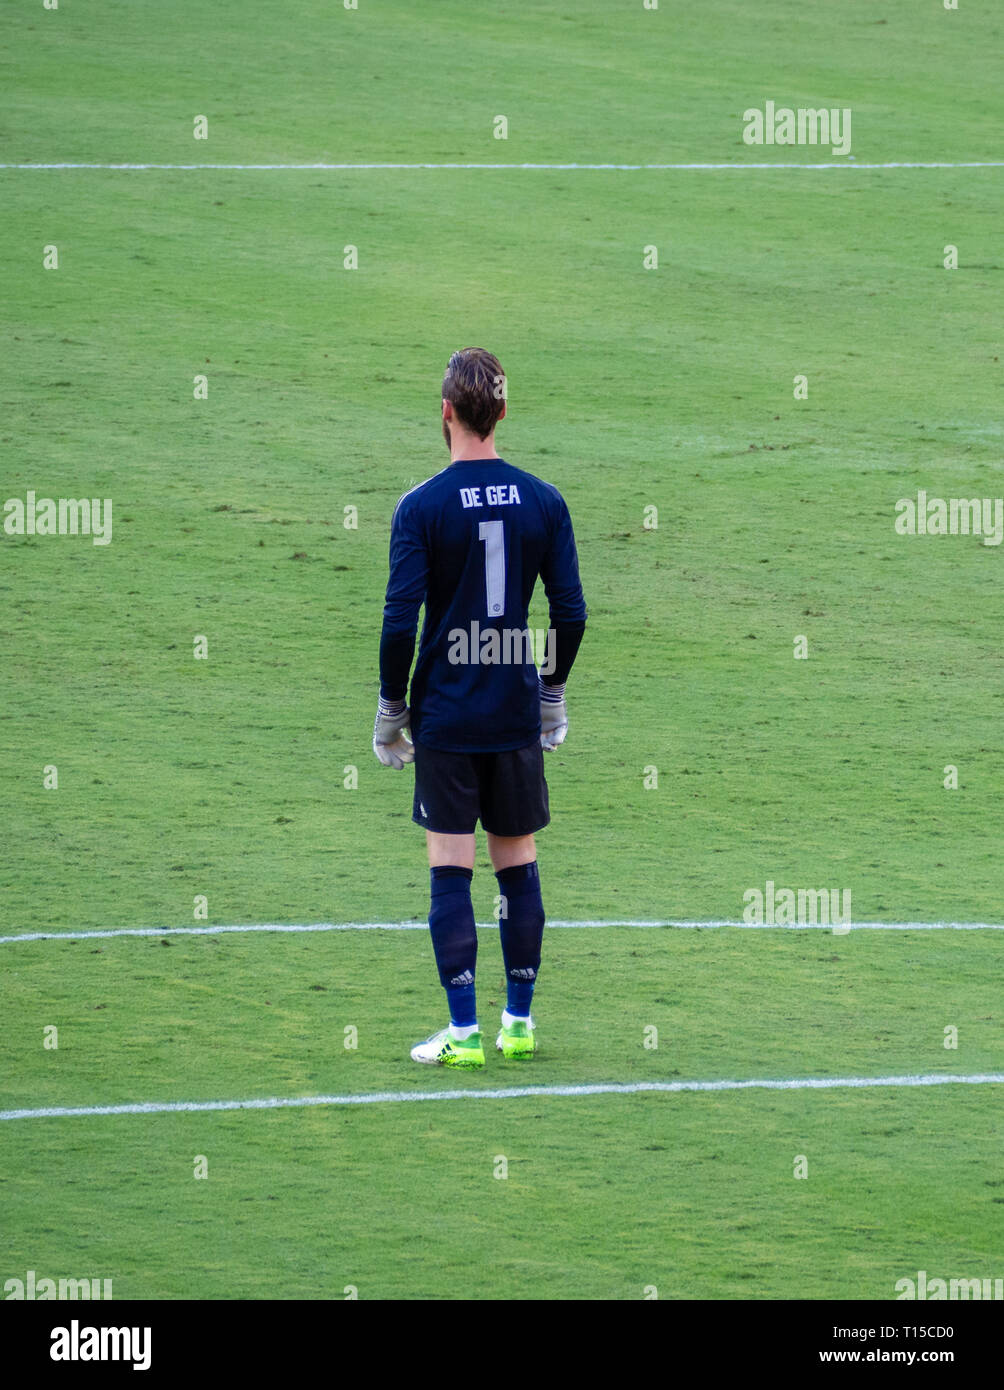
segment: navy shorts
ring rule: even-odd
[[[548,790],[544,774],[543,751],[538,738],[530,745],[517,750],[469,753],[439,750],[415,742],[415,782],[413,821],[429,830],[450,834],[472,834],[479,819],[485,830],[501,837],[517,837],[537,832],[549,823]]]

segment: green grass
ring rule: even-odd
[[[900,538],[893,527],[897,498],[1001,495],[1000,169],[736,171],[45,171],[1,169],[0,496],[111,497],[114,542],[0,535],[0,932],[190,923],[201,895],[211,923],[423,920],[428,904],[423,842],[410,821],[411,778],[379,767],[370,748],[390,512],[399,493],[446,464],[438,417],[440,372],[455,347],[481,343],[499,354],[510,384],[499,452],[562,488],[576,527],[590,625],[569,685],[570,738],[547,762],[554,822],[538,839],[545,902],[552,917],[738,919],[749,887],[849,888],[855,920],[1000,922],[1001,551],[972,537]],[[221,1297],[430,1296],[453,1286],[554,1297],[801,1297],[883,1297],[911,1270],[974,1275],[1000,1246],[992,1087],[905,1092],[684,1095],[34,1122],[0,1126],[4,1266],[114,1275],[119,1295]],[[537,3],[524,9],[372,2],[356,13],[310,0],[292,12],[180,0],[151,9],[123,2],[21,14],[8,47],[0,162],[774,162],[830,158],[826,152],[743,146],[742,111],[756,105],[851,106],[855,161],[991,160],[999,155],[999,16],[986,7],[744,5],[727,0],[689,8]],[[1,946],[5,1106],[407,1090],[447,1083],[401,1058],[443,1019],[428,943],[422,933],[142,940]],[[721,934],[606,931],[553,934],[541,992],[545,1045],[534,1081],[1000,1071],[999,933]],[[484,920],[495,888],[481,851],[474,894]],[[524,1210],[542,1214],[535,1242],[511,1240]],[[209,1182],[191,1179],[194,1154],[210,1156]],[[61,1027],[58,1053],[40,1047],[47,1023]],[[513,1161],[505,1183],[490,1177],[495,1153]],[[601,1039],[623,1026],[626,1046],[611,1056]],[[361,1028],[357,1052],[341,1047],[344,1024]],[[958,1053],[941,1046],[947,1024],[961,1027]]]
[[[948,1089],[518,1098],[354,1107],[20,1121],[5,1124],[4,1208],[15,1214],[4,1252],[10,1268],[102,1273],[120,1297],[337,1297],[351,1283],[363,1298],[418,1297],[460,1289],[525,1298],[633,1298],[653,1283],[663,1297],[892,1298],[895,1279],[917,1270],[984,1271],[998,1248],[1000,1187],[985,1090]],[[542,1049],[531,1064],[505,1063],[494,1051],[479,1074],[416,1067],[402,1060],[436,1012],[430,947],[423,933],[371,932],[314,936],[127,939],[15,945],[9,952],[4,1075],[33,1081],[3,1089],[0,1105],[116,1104],[447,1090],[585,1082],[982,1072],[1000,1064],[999,947],[989,934],[854,933],[849,937],[721,931],[552,930],[540,998]],[[503,976],[497,940],[485,932],[481,946],[482,1013],[496,1022]],[[525,1211],[533,1210],[532,1238],[513,1240]],[[57,1050],[42,1049],[44,1024],[59,1028]],[[944,1049],[944,1026],[958,1028],[958,1049]],[[207,1159],[208,1178],[193,1177],[197,1156]],[[793,1176],[798,1157],[808,1161],[808,1177]]]

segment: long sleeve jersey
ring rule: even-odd
[[[449,751],[500,751],[528,746],[540,735],[538,676],[527,611],[539,575],[549,603],[550,653],[540,675],[546,684],[563,684],[577,651],[587,616],[571,519],[558,489],[499,458],[456,462],[407,493],[397,503],[391,525],[390,566],[380,650],[381,696],[391,700],[405,698],[420,606],[425,603],[425,618],[410,693],[412,737],[428,746]]]

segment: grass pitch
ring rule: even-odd
[[[39,1119],[4,1123],[7,1207],[16,1212],[5,1257],[12,1268],[111,1275],[119,1298],[341,1298],[351,1285],[361,1298],[452,1296],[635,1299],[654,1285],[661,1298],[892,1298],[896,1279],[920,1270],[983,1270],[999,1249],[1001,1188],[991,1086],[915,1090],[544,1096],[290,1110]],[[404,1047],[430,1030],[431,944],[418,932],[363,932],[291,937],[130,938],[9,945],[5,1074],[32,1078],[32,1105],[86,1105],[484,1089],[523,1085],[983,1072],[999,1068],[999,945],[993,934],[826,933],[552,928],[539,995],[541,1053],[530,1063],[505,1063],[492,1048],[486,1069],[471,1075],[403,1062]],[[493,1039],[505,993],[498,940],[486,930],[480,944],[481,1006]],[[39,997],[60,1028],[59,1050],[40,1052]],[[959,1049],[945,1051],[943,1023],[959,1028]],[[25,1099],[23,1085],[0,1097]]]
[[[570,740],[548,763],[554,823],[539,840],[545,906],[557,918],[738,918],[749,887],[850,888],[855,920],[1000,922],[1001,550],[971,536],[899,537],[893,527],[900,497],[996,497],[1001,491],[999,235],[1003,170],[993,168],[754,170],[3,170],[3,495],[112,498],[115,539],[0,536],[1,933],[189,923],[203,896],[211,923],[422,920],[428,904],[421,834],[410,823],[410,777],[380,768],[369,749],[390,512],[399,493],[444,465],[437,392],[448,353],[473,342],[497,351],[510,381],[499,452],[562,488],[576,527],[590,623],[569,687]],[[641,1297],[887,1297],[904,1274],[1000,1274],[999,1090],[949,1087],[911,1092],[700,1094],[13,1122],[0,1125],[4,1272],[113,1276],[118,1297],[419,1297],[479,1287],[486,1296]],[[295,14],[180,3],[41,11],[15,31],[3,163],[746,163],[830,160],[828,151],[743,146],[742,111],[764,103],[852,108],[855,162],[993,160],[999,153],[999,18],[989,10],[850,3],[809,13],[786,4],[637,7],[297,6]],[[444,1021],[428,942],[420,932],[1,945],[5,1108],[511,1084],[500,1063],[476,1080],[411,1067],[406,1049]],[[549,934],[533,1082],[1000,1071],[1000,933],[678,933],[617,929]],[[498,945],[484,936],[481,1000],[497,999]],[[494,881],[479,861],[478,916],[488,918]]]

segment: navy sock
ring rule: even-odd
[[[476,1024],[475,972],[477,951],[477,937],[471,895],[472,870],[457,866],[437,866],[430,869],[431,902],[429,922],[435,956],[441,982],[446,991],[452,1023],[459,1028]]]
[[[540,962],[542,938],[545,918],[536,861],[498,871],[496,875],[502,900],[500,919],[500,935],[507,982],[507,1008],[510,1013],[524,1016],[529,1014]]]

